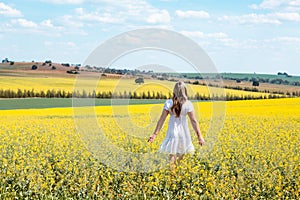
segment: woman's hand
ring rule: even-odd
[[[152,143],[156,137],[156,135],[154,134],[151,136],[150,137],[148,140],[148,142]]]
[[[205,143],[204,139],[201,135],[198,139],[199,144],[200,144],[202,147]]]

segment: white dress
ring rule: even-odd
[[[187,118],[187,114],[188,112],[192,112],[194,109],[193,105],[188,99],[182,106],[181,113],[179,117],[176,117],[176,116],[175,112],[172,112],[171,109],[173,103],[172,99],[170,99],[165,102],[163,110],[164,109],[170,112],[170,120],[169,118],[168,128],[166,136],[161,145],[159,150],[161,153],[176,154],[183,154],[187,153],[192,152],[194,151],[194,147],[192,143],[190,132],[188,126]]]

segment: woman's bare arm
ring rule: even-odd
[[[153,142],[153,141],[161,129],[169,113],[168,111],[164,109],[161,115],[159,121],[158,119],[157,125],[153,134],[152,135],[148,140],[148,142]]]
[[[200,131],[199,125],[196,119],[194,112],[192,111],[193,112],[188,112],[188,115],[190,119],[192,126],[198,137],[199,144],[202,145],[204,144],[204,140]]]

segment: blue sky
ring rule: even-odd
[[[42,61],[50,59],[55,62],[83,63],[90,53],[105,40],[124,32],[136,29],[150,27],[169,29],[183,34],[198,43],[207,53],[215,64],[219,72],[275,73],[283,71],[296,75],[300,75],[300,0],[226,0],[222,1],[212,0],[73,0],[0,0],[0,59],[7,58],[17,61]],[[129,59],[125,59],[123,64],[120,60],[117,65],[124,65],[125,69],[134,63],[128,63]],[[176,67],[180,68],[177,62]]]

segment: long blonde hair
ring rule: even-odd
[[[187,89],[185,83],[181,81],[178,81],[175,85],[173,91],[173,96],[172,101],[173,99],[173,104],[170,111],[175,112],[176,116],[177,117],[181,116],[180,115],[183,103],[187,100]]]

